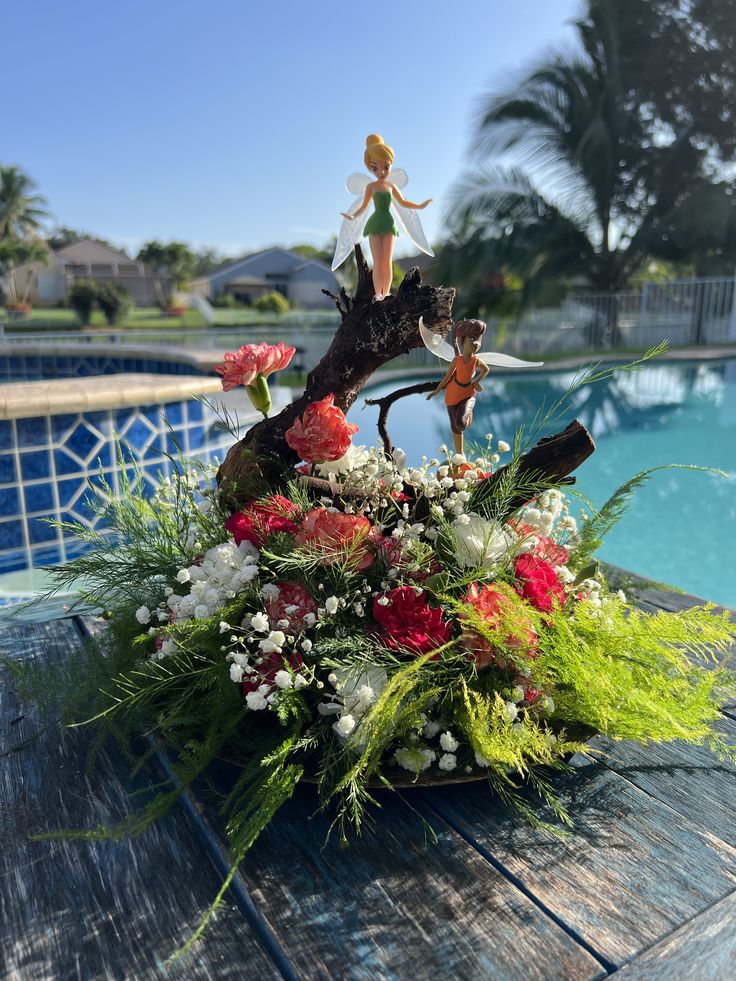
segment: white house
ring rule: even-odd
[[[323,288],[335,293],[339,291],[338,281],[327,264],[280,247],[275,247],[255,253],[204,276],[194,279],[191,284],[192,292],[210,299],[228,293],[241,303],[252,304],[261,295],[273,291],[281,292],[292,305],[308,309],[331,308],[334,303],[322,293]]]
[[[116,282],[127,289],[137,306],[153,306],[158,302],[155,287],[155,278],[143,263],[132,260],[127,256],[91,239],[87,239],[63,247],[55,251],[49,250],[47,263],[36,262],[20,266],[15,270],[16,293],[35,304],[50,306],[67,301],[69,288],[77,279],[91,279],[103,282]]]

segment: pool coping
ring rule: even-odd
[[[211,378],[199,375],[167,375],[131,372],[110,375],[88,376],[80,378],[28,381],[0,384],[0,419],[5,420],[83,412],[138,405],[163,404],[222,391],[221,380],[217,377]]]

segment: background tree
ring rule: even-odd
[[[26,303],[33,280],[31,276],[26,277],[25,291],[19,289],[16,275],[17,268],[27,263],[41,262],[45,264],[48,260],[48,251],[38,239],[18,239],[10,236],[0,239],[0,301],[10,306]]]
[[[581,276],[595,290],[622,288],[649,257],[686,260],[688,237],[705,201],[733,216],[733,200],[718,171],[734,149],[733,123],[728,127],[730,109],[712,78],[700,79],[710,69],[726,92],[733,92],[735,57],[721,12],[705,0],[588,0],[584,15],[576,24],[581,51],[578,55],[549,57],[506,91],[489,93],[481,104],[471,156],[474,167],[460,179],[453,195],[450,240],[442,251],[435,274],[462,285],[482,305],[485,276],[505,270],[522,277],[522,304],[538,296],[550,284]],[[724,235],[733,217],[706,227],[700,221],[697,251],[702,260],[715,254],[725,264],[736,259],[732,236]],[[699,22],[688,17],[697,8]]]
[[[47,243],[51,249],[56,250],[60,249],[66,246],[87,240],[91,240],[107,247],[115,249],[111,242],[101,236],[82,230],[75,229],[61,225],[55,227],[46,239]]]
[[[136,258],[151,268],[154,276],[154,285],[161,307],[168,307],[171,303],[172,289],[180,289],[188,283],[197,265],[197,258],[185,243],[177,242],[162,243],[156,240],[150,240],[141,247]]]
[[[36,183],[17,166],[0,166],[0,240],[14,238],[21,239],[38,233],[42,230],[44,223],[50,216],[46,209],[47,201],[43,196],[35,192]]]

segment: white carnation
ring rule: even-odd
[[[455,769],[457,765],[457,757],[451,753],[445,753],[440,758],[438,765],[441,770],[449,772]]]
[[[512,531],[498,522],[483,518],[480,514],[473,513],[463,515],[454,521],[456,557],[462,566],[489,569],[497,565],[516,544],[516,536]]]
[[[149,608],[144,605],[137,609],[135,615],[136,619],[139,623],[143,625],[149,623],[151,618],[151,614]]]
[[[448,753],[453,753],[457,750],[459,743],[449,731],[447,731],[440,736],[440,744],[443,750],[444,750]]]

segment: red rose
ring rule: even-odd
[[[373,616],[380,626],[383,639],[387,646],[394,649],[405,648],[419,654],[424,654],[447,643],[450,637],[451,626],[442,620],[442,610],[437,607],[430,607],[425,592],[417,593],[412,586],[400,586],[375,598],[373,606]],[[381,605],[381,599],[389,600],[387,604]]]
[[[352,434],[358,431],[358,426],[348,423],[341,409],[334,405],[334,395],[330,394],[323,399],[309,404],[302,414],[285,434],[286,443],[307,463],[318,463],[335,461],[344,456],[350,446]]]
[[[506,648],[517,649],[526,649],[527,656],[536,656],[536,649],[538,638],[530,620],[519,607],[521,604],[509,587],[499,584],[495,586],[486,585],[479,589],[477,583],[472,583],[464,601],[474,607],[491,628],[499,630],[499,644]],[[470,631],[463,634],[462,639],[465,647],[470,651],[478,667],[485,667],[494,662],[501,668],[508,667],[508,662],[486,638]]]
[[[225,522],[225,529],[232,534],[237,545],[246,540],[259,548],[270,535],[279,532],[295,535],[299,530],[292,518],[297,517],[301,511],[292,502],[280,495],[273,495],[265,500],[248,506],[244,511],[236,512]]]
[[[566,599],[563,585],[552,567],[549,563],[528,554],[524,554],[518,557],[515,562],[515,574],[518,581],[516,588],[519,594],[537,608],[543,611],[550,611],[555,604],[564,605]]]
[[[289,633],[296,633],[306,628],[304,618],[309,613],[316,613],[318,607],[303,585],[297,582],[285,581],[276,584],[278,589],[278,595],[266,602],[266,612],[273,625],[284,619],[289,619]]]
[[[306,514],[296,540],[297,545],[308,545],[314,550],[324,553],[326,562],[345,560],[349,557],[355,570],[362,571],[374,563],[374,556],[368,547],[375,537],[375,530],[369,519],[363,516],[351,515],[325,508],[316,508]]]

